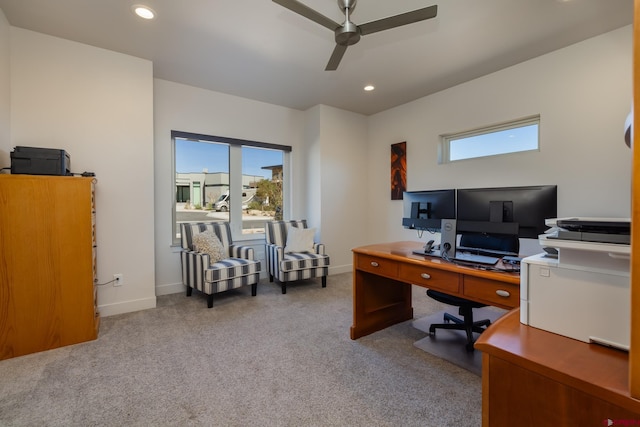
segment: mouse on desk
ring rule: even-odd
[[[433,249],[434,241],[435,240],[429,240],[424,246],[424,252],[427,253],[431,253]]]

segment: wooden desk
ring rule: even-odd
[[[516,309],[500,318],[477,339],[475,347],[483,353],[482,377],[483,427],[520,426],[608,426],[608,420],[612,420],[614,425],[640,425],[640,401],[630,397],[628,380],[629,368],[629,353],[594,344],[590,344],[521,324],[519,320],[520,312]]]
[[[413,318],[411,285],[413,284],[495,306],[507,309],[520,307],[519,278],[518,273],[502,273],[455,265],[438,258],[412,254],[413,250],[419,249],[423,246],[418,242],[405,241],[364,246],[353,249],[353,304],[354,318],[350,333],[351,339],[356,339],[393,325]]]

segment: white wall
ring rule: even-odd
[[[628,26],[378,114],[369,117],[369,234],[369,241],[418,240],[415,233],[401,227],[402,201],[389,201],[389,145],[407,140],[408,163],[408,189],[413,191],[448,188],[558,184],[558,216],[630,217],[631,171],[631,154],[623,139],[623,125],[630,108],[632,93],[632,29]],[[535,114],[541,115],[539,151],[463,161],[441,165],[437,163],[439,135],[477,128]],[[433,238],[423,235],[422,241]]]
[[[0,8],[0,168],[10,167],[10,154],[11,149],[10,134],[10,27],[2,10]]]
[[[320,129],[319,168],[317,176],[320,182],[320,189],[315,207],[322,227],[322,239],[325,244],[331,259],[332,270],[336,272],[349,272],[352,267],[352,248],[362,245],[366,240],[366,219],[369,213],[364,208],[367,204],[367,188],[369,184],[367,177],[367,121],[365,116],[326,106],[320,106]]]
[[[630,152],[622,140],[623,124],[631,103],[631,27],[627,27],[369,117],[319,105],[304,112],[151,78],[153,65],[148,61],[8,26],[0,15],[0,163],[8,167],[8,151],[16,145],[64,148],[71,154],[73,172],[92,171],[97,173],[98,239],[98,269],[100,281],[110,280],[113,273],[124,273],[125,287],[99,289],[99,309],[105,315],[155,306],[155,295],[181,291],[178,251],[171,247],[171,129],[292,145],[292,218],[308,217],[321,232],[320,237],[332,258],[332,273],[350,269],[351,248],[367,243],[418,238],[401,227],[402,202],[389,200],[390,144],[407,141],[409,190],[506,185],[557,184],[559,188],[559,215],[629,216]],[[437,164],[438,135],[532,115],[541,114],[541,151],[441,165]]]
[[[155,246],[157,289],[158,295],[176,292],[183,290],[180,272],[180,261],[178,248],[172,246],[172,173],[172,150],[170,134],[172,130],[258,141],[292,146],[292,165],[303,163],[307,152],[303,143],[303,112],[291,109],[206,90],[162,80],[156,79],[154,85],[155,140],[154,144],[155,178]],[[302,211],[306,199],[300,185],[304,180],[305,168],[294,167],[292,182],[293,199],[297,200],[292,216],[304,216],[306,212]],[[246,243],[255,246],[258,253],[263,252],[264,239],[257,241],[250,241]],[[262,267],[265,272],[267,267],[263,262]]]
[[[288,218],[307,218],[310,226],[318,229],[316,238],[325,244],[331,259],[330,275],[351,270],[351,249],[364,239],[365,223],[361,207],[365,205],[366,158],[361,154],[366,151],[366,120],[364,116],[325,106],[316,106],[304,112],[162,80],[155,79],[154,90],[155,141],[156,269],[157,295],[182,291],[178,248],[172,246],[171,230],[172,172],[170,131],[174,130],[259,141],[292,146],[290,187],[292,204]],[[255,247],[257,255],[263,253],[264,239],[244,242]],[[266,278],[266,264],[263,263],[263,278]]]
[[[155,307],[154,234],[153,127],[153,92],[152,65],[149,61],[17,28],[11,26],[11,146],[17,145],[64,149],[70,154],[72,172],[94,171],[98,181],[96,188],[97,224],[97,269],[99,282],[110,281],[116,272],[124,275],[124,285],[120,287],[104,286],[99,288],[98,303],[102,316]]]

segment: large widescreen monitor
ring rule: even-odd
[[[404,206],[403,204],[404,211],[402,223],[405,228],[420,230],[439,230],[441,226],[441,219],[454,219],[456,216],[456,191],[452,189],[436,190],[424,191],[404,192],[403,196]]]
[[[536,238],[547,230],[545,219],[557,217],[557,185],[543,185],[541,186],[486,188],[464,189],[457,189],[457,227],[458,233],[466,233],[507,234],[516,235],[522,238]]]

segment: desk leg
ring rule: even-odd
[[[393,325],[413,318],[412,297],[411,285],[406,283],[354,269],[353,284],[353,325],[350,330],[351,339],[356,339]]]

